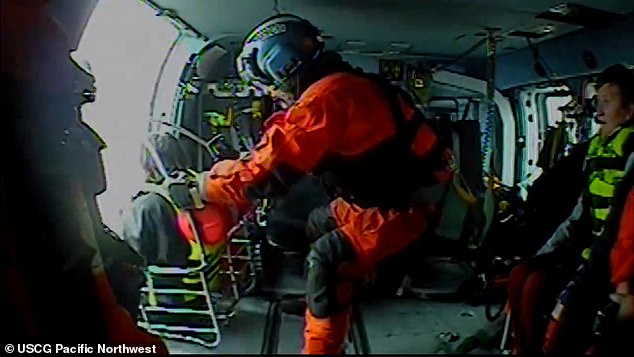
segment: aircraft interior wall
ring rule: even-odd
[[[378,58],[366,56],[353,54],[343,54],[342,57],[347,61],[353,65],[361,68],[367,72],[377,73],[379,70],[379,62]]]
[[[560,77],[569,77],[587,74],[589,70],[585,65],[582,59],[582,52],[587,50],[593,52],[599,65],[594,72],[598,72],[610,65],[615,63],[634,64],[634,12],[631,12],[625,22],[617,23],[609,27],[597,30],[584,29],[539,43],[537,47],[541,56],[548,66]],[[534,59],[530,48],[525,48],[499,57],[497,62],[496,79],[496,86],[502,90],[543,81],[546,81],[533,70]]]

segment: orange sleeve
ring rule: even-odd
[[[335,124],[339,116],[336,105],[324,105],[330,101],[324,99],[325,95],[309,95],[287,111],[284,120],[277,120],[267,129],[262,138],[251,153],[249,161],[229,160],[216,164],[205,178],[204,187],[204,196],[210,201],[225,204],[237,204],[242,207],[248,203],[246,192],[249,187],[264,183],[276,169],[286,168],[303,173],[307,173],[314,169],[323,156],[334,144],[337,139]]]
[[[615,286],[624,282],[632,283],[634,280],[634,189],[630,189],[620,221],[619,229],[617,239],[611,251],[611,262],[612,282]]]
[[[263,131],[267,131],[269,128],[275,124],[279,124],[284,122],[286,116],[286,112],[284,111],[279,111],[274,113],[270,116],[270,117],[263,122]]]

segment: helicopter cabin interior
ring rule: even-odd
[[[81,119],[96,131],[108,147],[102,150],[107,189],[96,197],[102,221],[116,235],[122,235],[124,209],[145,181],[138,154],[149,133],[169,131],[181,140],[194,171],[206,171],[220,160],[241,158],[257,145],[265,119],[263,93],[240,80],[235,63],[246,34],[263,19],[280,12],[302,16],[318,26],[327,50],[335,51],[354,66],[383,76],[409,93],[426,118],[436,121],[448,138],[460,176],[447,200],[440,223],[404,273],[390,261],[378,276],[381,292],[359,303],[362,317],[348,353],[447,353],[456,352],[503,353],[509,350],[508,322],[503,311],[504,293],[491,298],[478,282],[482,275],[477,260],[481,252],[507,260],[523,255],[543,242],[513,243],[512,233],[531,195],[533,183],[596,133],[597,125],[593,120],[596,76],[609,65],[619,63],[634,69],[634,4],[631,0],[577,1],[457,0],[420,1],[410,0],[261,0],[101,0],[52,0],[45,10],[63,26],[74,45],[71,57],[89,76],[82,80],[81,94],[94,96],[80,107]],[[290,274],[282,261],[302,261],[302,257],[272,252],[266,238],[285,225],[301,233],[309,210],[323,203],[312,181],[264,210],[260,205],[242,224],[220,259],[230,289],[219,296],[203,291],[206,316],[193,307],[162,308],[151,301],[159,291],[145,285],[139,326],[164,338],[172,353],[297,353],[300,348],[304,317],[273,310],[271,299],[261,297],[268,284],[288,284],[300,292],[303,287],[301,275],[287,281],[277,275]],[[552,220],[567,218],[571,207],[560,203]],[[476,336],[491,335],[490,344],[467,347]],[[212,296],[221,300],[231,295],[230,308],[219,308]],[[174,322],[169,317],[188,313],[198,315]],[[154,280],[173,272],[156,267]],[[150,313],[163,313],[162,317],[148,317]]]

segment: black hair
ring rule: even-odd
[[[620,90],[622,98],[622,105],[634,104],[634,71],[627,68],[621,64],[616,64],[607,68],[599,75],[598,79],[597,88],[598,88],[605,84],[610,84],[618,86]]]

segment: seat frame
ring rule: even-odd
[[[234,308],[242,295],[247,294],[254,289],[257,283],[257,270],[259,251],[258,244],[253,245],[249,239],[235,237],[236,233],[245,226],[247,222],[242,221],[228,232],[229,239],[225,246],[225,251],[217,264],[226,265],[225,269],[220,268],[209,277],[208,270],[216,268],[210,264],[202,243],[196,229],[193,230],[196,245],[201,250],[199,266],[185,268],[177,267],[148,266],[145,271],[146,277],[146,285],[141,288],[141,294],[147,294],[148,299],[142,299],[139,309],[141,317],[138,325],[151,333],[166,338],[193,342],[208,348],[216,348],[221,342],[221,331],[220,322],[228,324],[230,319],[235,316]],[[218,300],[215,293],[209,285],[209,281],[213,281],[219,275],[228,275],[230,280],[233,303],[229,310],[223,313],[218,313],[215,308]],[[150,316],[154,313],[162,313],[173,314],[207,316],[209,323],[209,327],[195,328],[190,327],[183,323],[156,323],[150,321]],[[184,307],[172,307],[160,306],[156,295],[179,296],[204,296],[205,303],[202,309],[196,309]],[[192,278],[200,281],[200,289],[183,288],[165,289],[158,289],[153,286],[156,278]],[[248,287],[241,293],[239,285],[240,277],[245,277],[251,281]],[[185,212],[185,216],[189,224],[193,225],[193,220],[189,212]],[[247,262],[240,269],[236,269],[234,264],[239,261]],[[202,334],[209,334],[213,336],[209,341],[198,336]],[[240,246],[236,253],[231,249],[236,245]],[[148,301],[148,305],[142,301]]]
[[[261,344],[260,354],[267,355],[278,354],[279,340],[283,314],[282,305],[286,302],[305,298],[305,291],[298,292],[291,288],[287,289],[281,287],[279,288],[267,289],[267,298],[269,302]],[[366,355],[371,353],[371,349],[366,330],[357,298],[353,299],[351,321],[346,348],[352,347],[355,354],[359,354]],[[286,251],[280,246],[271,241],[267,236],[266,242],[270,247],[279,251],[284,255],[294,255],[296,256],[302,253],[291,251]]]

